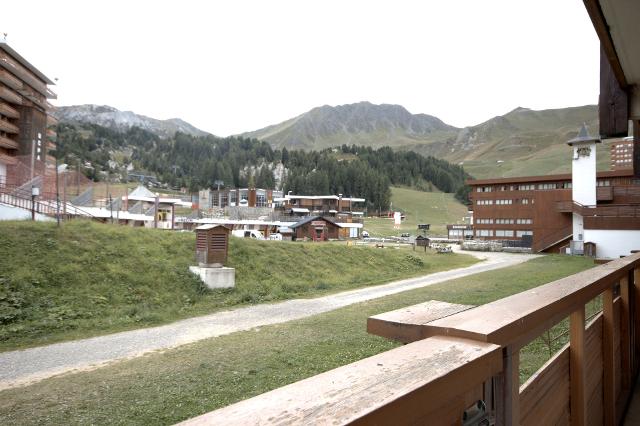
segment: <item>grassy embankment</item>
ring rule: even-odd
[[[105,225],[81,221],[65,223],[59,230],[54,224],[23,222],[0,222],[0,351],[160,324],[183,318],[210,313],[227,307],[318,295],[377,284],[469,265],[477,261],[466,255],[443,256],[428,252],[357,247],[340,244],[295,243],[231,238],[229,266],[236,268],[236,289],[209,291],[187,269],[195,260],[195,238],[193,233],[174,233],[166,231]]]
[[[425,192],[404,188],[392,187],[392,201],[394,210],[404,212],[406,217],[398,231],[393,228],[393,219],[381,218],[369,218],[365,219],[364,229],[368,231],[372,236],[386,237],[391,236],[398,236],[402,233],[408,232],[415,236],[418,232],[417,227],[418,223],[427,223],[431,225],[428,235],[437,236],[447,236],[446,225],[451,224],[462,223],[462,219],[467,213],[467,207],[455,199],[453,194],[437,192]]]
[[[512,267],[483,273],[362,303],[303,319],[205,340],[180,348],[119,363],[93,371],[79,373],[48,379],[30,386],[0,392],[0,422],[7,424],[75,424],[80,423],[103,424],[170,424],[232,403],[395,347],[396,343],[366,333],[366,317],[432,299],[478,306],[594,266],[589,259],[554,256],[548,256]],[[525,379],[549,357],[543,338],[539,338],[521,351],[521,380]],[[553,349],[558,349],[562,342],[557,342]]]
[[[477,305],[486,303],[586,269],[593,265],[589,259],[555,256],[546,256],[512,267],[480,274],[357,304],[308,318],[205,340],[180,348],[120,363],[93,371],[52,378],[30,386],[0,392],[0,424],[171,424],[319,373],[394,348],[397,344],[366,333],[366,317],[432,299],[450,302]],[[521,351],[522,380],[549,358],[543,339],[539,338]]]

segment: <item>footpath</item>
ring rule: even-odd
[[[150,352],[173,348],[196,341],[272,324],[290,321],[326,312],[357,303],[439,283],[483,272],[511,266],[533,259],[536,255],[478,252],[464,252],[484,260],[471,266],[431,274],[424,276],[308,299],[296,299],[276,303],[251,306],[183,320],[162,326],[141,329],[22,350],[0,353],[0,390],[32,383],[56,375],[71,371],[93,369],[113,362],[140,356]]]

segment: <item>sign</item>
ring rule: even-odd
[[[399,229],[400,227],[402,218],[401,217],[401,213],[399,212],[394,212],[393,219],[394,217],[394,229]]]
[[[418,224],[418,229],[427,230],[431,229],[430,228],[430,224]]]
[[[313,221],[311,222],[311,226],[318,227],[323,227],[325,226],[325,222],[320,220],[321,221]]]

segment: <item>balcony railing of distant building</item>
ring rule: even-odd
[[[574,212],[584,216],[617,217],[640,217],[640,205],[634,204],[618,204],[595,206],[585,206],[572,201],[558,201],[556,204],[556,210],[560,212]]]

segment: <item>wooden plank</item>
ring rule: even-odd
[[[519,348],[508,347],[504,348],[503,370],[504,380],[503,382],[504,386],[503,393],[504,397],[502,410],[504,413],[502,417],[507,425],[517,425],[520,421],[520,405],[519,382]]]
[[[626,92],[621,89],[611,66],[603,48],[601,48],[600,59],[600,90],[598,106],[599,118],[599,129],[601,137],[611,138],[614,137],[623,137],[628,135],[628,101]]]
[[[524,426],[535,426],[543,424],[569,424],[570,406],[570,363],[569,346],[567,345],[542,366],[527,382],[520,387],[520,424]]]
[[[615,325],[613,299],[613,289],[609,288],[603,292],[603,346],[602,350],[603,354],[603,400],[604,424],[608,426],[613,426],[616,420],[615,405],[615,364],[614,331]]]
[[[585,371],[586,366],[585,341],[585,308],[583,305],[581,308],[573,312],[570,317],[570,378],[571,394],[570,398],[571,404],[571,425],[584,425],[587,418],[585,388],[586,384]]]
[[[376,335],[405,343],[408,343],[429,337],[423,333],[425,329],[421,326],[436,320],[474,307],[470,305],[453,304],[435,300],[431,300],[426,302],[373,316],[367,319],[367,332]]]
[[[587,327],[585,335],[586,339],[586,347],[585,351],[587,355],[586,372],[586,392],[588,396],[587,413],[587,425],[600,426],[603,424],[603,394],[602,390],[603,368],[602,340],[603,318],[602,313],[594,318]]]
[[[634,367],[634,376],[636,376],[640,367],[640,268],[633,269],[633,296],[634,302],[633,329]]]
[[[457,419],[461,419],[468,393],[502,370],[502,349],[495,345],[455,338],[433,337],[406,345],[277,389],[255,397],[183,422],[183,425],[223,424],[227,425],[248,424],[404,424],[451,424],[451,416],[426,418],[431,413],[457,413]]]
[[[568,316],[572,311],[596,297],[640,263],[640,252],[547,284],[521,293],[431,322],[423,326],[425,335],[447,335],[494,343],[503,346],[513,345],[522,346],[532,340],[544,331]]]
[[[631,387],[631,374],[630,319],[630,288],[628,276],[626,276],[621,278],[619,285],[620,285],[620,296],[621,300],[620,307],[620,348],[621,370],[621,386],[623,391],[629,391]]]

